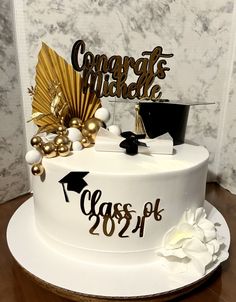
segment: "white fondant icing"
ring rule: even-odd
[[[177,224],[186,208],[195,209],[202,206],[204,200],[207,168],[208,152],[203,147],[184,144],[175,147],[173,155],[152,155],[138,154],[132,157],[122,153],[96,152],[94,148],[87,148],[78,154],[74,152],[68,157],[60,157],[49,159],[43,157],[43,165],[46,171],[45,178],[34,177],[33,182],[36,224],[41,237],[52,247],[66,256],[90,262],[120,264],[126,265],[156,261],[156,248],[161,245],[163,235],[173,226]],[[87,183],[79,194],[65,182],[63,186],[59,181],[72,172],[90,172],[82,179]],[[110,216],[104,216],[106,210],[111,212]],[[65,198],[65,191],[67,195],[68,203]]]

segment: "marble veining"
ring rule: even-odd
[[[27,169],[24,161],[25,145],[25,140],[23,119],[21,101],[21,97],[18,72],[16,51],[13,34],[12,15],[10,4],[8,0],[1,0],[0,5],[0,89],[0,203],[21,195],[29,190],[29,183]]]
[[[220,164],[218,176],[218,181],[233,193],[236,194],[236,105],[235,101],[236,95],[236,85],[235,87],[236,79],[236,61],[234,61],[233,66],[232,74],[230,86],[229,99],[225,120],[226,121],[225,126],[222,147],[220,157]],[[234,60],[236,59],[236,52],[235,56]]]
[[[229,49],[231,23],[234,1],[213,0],[203,1],[181,1],[167,0],[155,1],[151,0],[139,1],[133,0],[129,1],[121,0],[100,1],[85,0],[77,1],[25,0],[25,20],[26,24],[30,73],[32,79],[34,75],[34,70],[37,59],[37,55],[42,39],[68,60],[70,60],[71,47],[77,39],[83,39],[86,43],[86,48],[94,53],[104,53],[108,55],[117,54],[132,56],[136,58],[140,57],[143,50],[151,50],[158,45],[162,45],[165,53],[174,53],[174,58],[167,60],[171,69],[164,80],[160,81],[164,98],[184,100],[188,102],[214,102],[214,105],[192,106],[190,113],[187,134],[187,138],[207,146],[211,154],[210,161],[210,169],[213,169],[213,165],[217,143],[219,118],[225,83],[228,79]],[[113,119],[116,123],[120,123],[124,130],[132,128],[134,117],[134,105],[127,102],[120,104],[109,103],[110,98],[103,98],[103,104],[116,114]]]

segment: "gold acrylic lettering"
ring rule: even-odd
[[[139,215],[136,214],[136,210],[133,208],[131,203],[126,203],[124,204],[120,203],[104,202],[100,202],[102,195],[101,190],[95,190],[93,193],[88,190],[84,190],[81,194],[80,201],[80,205],[81,211],[84,215],[88,216],[89,221],[92,221],[93,224],[89,230],[90,234],[95,235],[100,235],[99,227],[101,224],[101,230],[104,235],[109,237],[113,236],[118,224],[118,236],[122,238],[126,238],[130,236],[131,233],[137,233],[139,237],[143,237],[145,232],[145,227],[146,219],[151,219],[152,216],[154,220],[159,221],[163,218],[161,214],[165,209],[160,209],[160,199],[158,199],[153,203],[149,201],[144,204],[142,213]],[[132,229],[130,229],[131,225],[131,221],[135,221],[135,227]]]

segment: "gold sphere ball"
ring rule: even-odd
[[[82,129],[83,123],[81,119],[77,117],[75,117],[71,119],[69,123],[70,128],[71,127],[78,128],[80,130]]]
[[[44,166],[43,168],[42,164],[34,164],[31,169],[32,174],[35,176],[41,176],[44,172]]]
[[[91,144],[90,140],[89,139],[85,137],[85,138],[82,139],[81,143],[84,148],[86,148],[90,146]]]
[[[96,118],[91,118],[87,120],[84,124],[83,130],[84,129],[88,130],[91,134],[96,134],[101,126],[102,126],[102,124],[101,120],[100,120]]]
[[[85,138],[89,141],[94,143],[95,135],[94,135],[86,129],[83,128],[82,130],[82,134],[84,138]]]
[[[60,145],[62,144],[66,145],[70,143],[70,142],[69,138],[65,135],[59,135],[55,137],[54,142],[56,145]]]
[[[67,135],[68,134],[68,130],[67,129],[64,125],[60,125],[59,127],[58,125],[57,133],[60,135]]]
[[[70,151],[70,148],[66,145],[62,144],[58,146],[58,153],[59,155],[64,157],[68,155],[69,155]]]
[[[52,142],[48,142],[42,145],[42,151],[45,157],[50,158],[52,158],[57,156],[57,149],[56,145]]]
[[[84,126],[82,130],[82,134],[89,139],[92,144],[93,142],[94,144],[97,133],[102,125],[102,121],[96,118],[89,118],[84,124]]]
[[[31,144],[34,148],[37,148],[41,147],[42,143],[42,138],[39,136],[33,136],[30,142]]]

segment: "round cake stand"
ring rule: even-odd
[[[129,266],[113,266],[97,265],[83,262],[65,257],[49,247],[40,237],[35,227],[33,197],[19,207],[12,217],[8,225],[7,234],[7,240],[10,251],[17,262],[28,274],[44,286],[57,294],[77,300],[79,296],[83,297],[83,301],[93,301],[93,298],[99,298],[105,301],[112,299],[118,300],[131,299],[149,298],[161,299],[175,296],[187,292],[205,282],[222,262],[218,261],[209,269],[208,269],[205,276],[200,278],[190,272],[174,274],[170,272],[157,262],[145,265]],[[224,249],[227,253],[230,243],[230,235],[228,227],[221,213],[209,203],[205,201],[204,206],[210,220],[218,225],[217,229],[220,236],[224,237]]]

